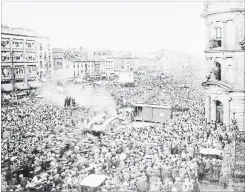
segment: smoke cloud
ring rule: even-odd
[[[65,87],[57,86],[57,85],[53,83],[42,87],[41,92],[43,96],[43,101],[46,103],[54,104],[62,107],[64,104],[65,99],[68,95],[75,99],[76,103],[80,106],[88,107],[91,108],[97,113],[105,112],[112,116],[116,115],[116,102],[114,99],[104,87],[94,88],[91,86],[82,87],[81,85],[76,85],[72,84]]]

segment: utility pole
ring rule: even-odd
[[[12,66],[11,64],[12,74],[12,80],[13,92],[15,95],[15,75],[14,60],[14,51],[11,51],[10,55],[11,53],[11,60]]]

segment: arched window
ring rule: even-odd
[[[215,77],[216,80],[220,81],[221,79],[221,64],[220,63],[215,61],[214,63],[215,67],[214,73]]]
[[[223,123],[223,112],[224,114],[223,109],[223,105],[218,99],[216,102],[216,121],[220,123]]]

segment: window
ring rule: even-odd
[[[5,41],[1,41],[1,47],[5,47],[6,46],[6,42]]]
[[[3,60],[1,61],[6,61],[7,59],[7,57],[2,55],[1,59]]]
[[[216,39],[221,39],[222,37],[222,31],[220,27],[218,27],[215,29],[216,35]]]
[[[20,46],[19,42],[15,42],[15,47],[19,47]]]
[[[32,47],[32,44],[31,43],[27,43],[27,47],[30,48]]]
[[[215,79],[219,81],[221,80],[221,64],[218,62],[214,62],[215,67],[214,71]]]
[[[15,56],[15,60],[20,60],[21,58],[21,56],[19,55],[17,56]]]
[[[43,65],[41,60],[40,63],[40,68],[43,68]]]
[[[217,43],[217,46],[220,47],[222,46],[221,39],[222,41],[222,29],[220,27],[216,27],[215,30],[215,35]]]
[[[42,50],[42,44],[40,44],[39,47],[40,50]]]

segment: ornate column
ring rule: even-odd
[[[227,74],[226,76],[227,72],[226,57],[222,57],[221,70],[221,80],[222,82],[227,83]]]
[[[206,96],[205,107],[205,115],[207,122],[210,122],[210,96]]]
[[[224,124],[227,126],[231,125],[230,124],[230,98],[227,96],[224,101]]]
[[[207,64],[206,69],[206,75],[207,77],[210,73],[212,69],[211,64],[212,58],[210,57],[206,57],[206,66]]]
[[[209,47],[210,33],[210,25],[211,27],[210,23],[207,23],[206,21],[206,48],[208,51]]]
[[[226,49],[226,27],[227,21],[223,21],[222,24],[222,30],[223,28],[222,33],[223,33],[222,36],[222,48],[225,49]]]
[[[240,48],[239,47],[239,46],[237,42],[238,38],[237,34],[236,36],[237,32],[237,28],[236,24],[237,22],[235,18],[233,21],[233,32],[234,30],[233,34],[231,34],[233,38],[232,37],[233,43],[232,49]]]
[[[216,121],[216,100],[213,100],[211,106],[211,120]]]

